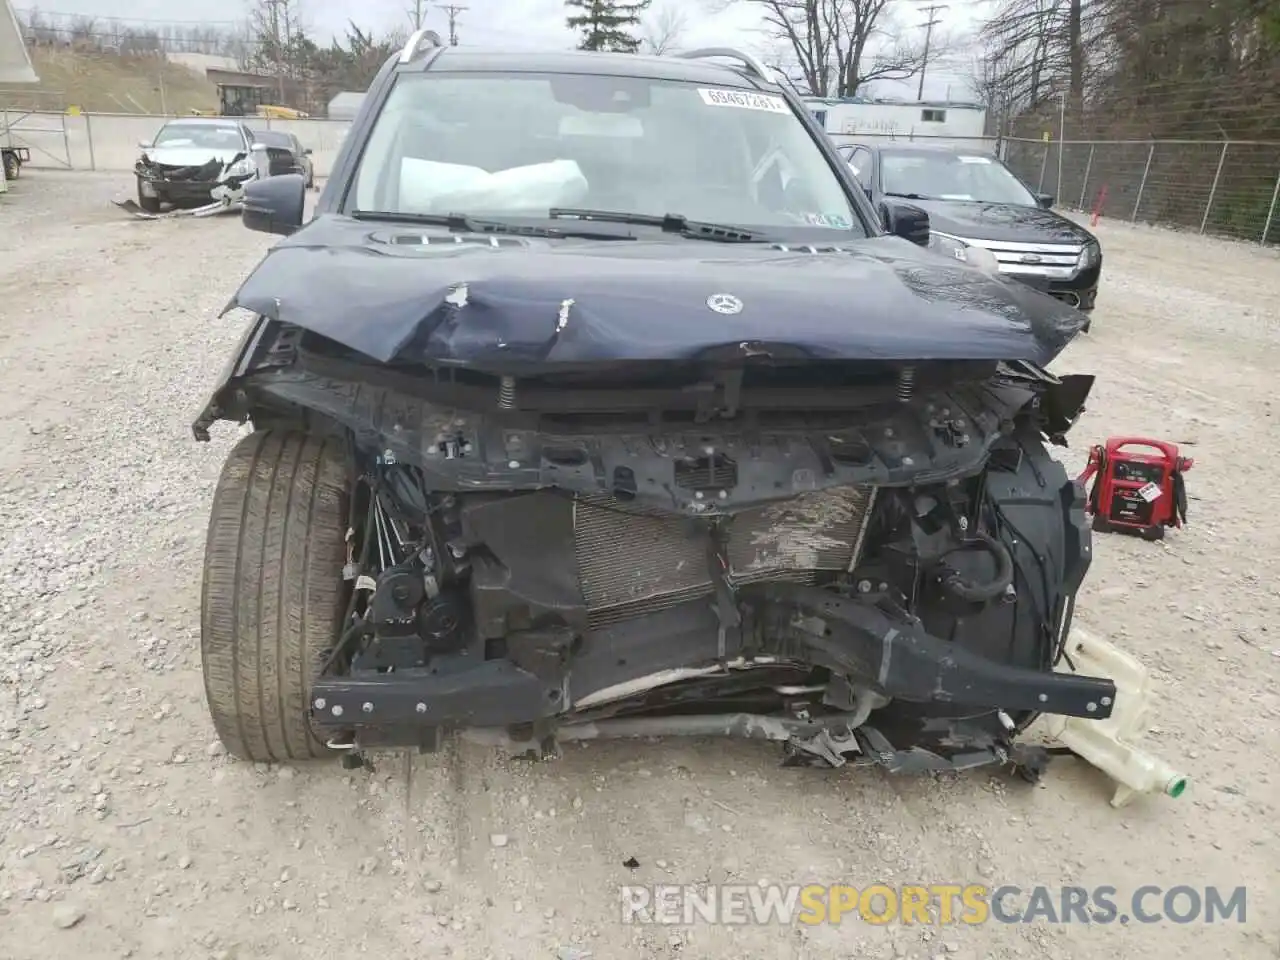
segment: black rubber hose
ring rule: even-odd
[[[975,583],[964,578],[957,573],[953,573],[945,579],[943,585],[945,590],[952,595],[965,601],[978,603],[992,600],[1004,593],[1014,579],[1014,566],[1012,557],[1005,545],[987,534],[978,532],[973,540],[984,548],[995,558],[997,565],[997,572],[991,580],[985,583]]]

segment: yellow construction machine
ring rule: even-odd
[[[198,110],[193,109],[189,112],[194,116],[239,116],[278,119],[301,119],[308,118],[309,114],[297,109],[270,103],[268,99],[273,86],[267,84],[257,85],[245,85],[217,84],[219,106],[217,111]]]

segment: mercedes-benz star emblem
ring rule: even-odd
[[[715,312],[725,315],[733,315],[741,312],[744,306],[743,302],[735,296],[721,293],[713,295],[707,298],[706,303],[709,308]]]

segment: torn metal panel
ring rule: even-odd
[[[171,219],[187,217],[206,217],[235,212],[239,212],[241,199],[228,191],[213,202],[197,208],[176,209],[162,213],[153,213],[143,210],[134,199],[129,199],[113,201],[117,206],[141,219],[150,220]]]
[[[569,364],[658,360],[694,360],[724,349],[815,359],[1053,360],[1084,323],[1079,313],[1029,289],[945,260],[910,243],[886,236],[804,253],[767,244],[704,245],[694,253],[684,244],[623,233],[619,239],[591,240],[471,236],[414,226],[371,232],[368,224],[326,214],[274,246],[227,305],[304,327],[381,362],[441,362],[496,371],[526,372]]]
[[[207,201],[196,208],[180,208],[164,213],[149,211],[133,200],[115,201],[117,206],[142,219],[166,219],[191,216],[202,217],[238,210],[243,200],[244,185],[266,175],[268,161],[256,151],[251,154],[242,151],[228,156],[213,156],[201,163],[163,163],[145,152],[135,166],[140,198],[145,197],[161,202],[177,203]]]
[[[212,184],[221,180],[228,167],[245,159],[244,153],[236,154],[229,162],[215,156],[200,164],[178,164],[159,162],[145,152],[135,165],[135,173],[146,182]]]
[[[135,166],[135,172],[140,181],[168,189],[180,189],[197,191],[212,190],[218,186],[225,186],[235,189],[243,189],[244,184],[261,176],[260,162],[243,151],[228,157],[213,156],[203,163],[195,164],[161,162],[144,153]]]

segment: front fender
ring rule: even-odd
[[[235,381],[256,365],[262,352],[272,341],[266,335],[274,321],[257,314],[248,325],[237,346],[215,382],[208,400],[192,424],[192,432],[197,441],[206,442],[210,440],[209,427],[218,420],[227,419],[225,415],[234,386]]]
[[[1087,401],[1095,382],[1094,375],[1071,374],[1062,376],[1046,387],[1040,405],[1043,418],[1043,432],[1053,445],[1066,446],[1065,436],[1074,426],[1085,411]]]

